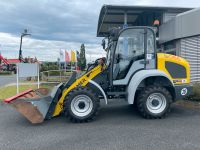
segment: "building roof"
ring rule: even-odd
[[[20,63],[20,60],[18,59],[7,59],[7,62],[10,64]]]
[[[159,42],[162,43],[168,42],[173,40],[182,38],[189,37],[197,35],[200,35],[200,18],[199,20],[200,12],[200,8],[196,8],[196,9],[191,10],[180,14],[175,17],[167,22],[161,25],[159,31]]]
[[[4,58],[1,54],[0,52],[0,60],[2,60],[3,64],[7,64],[5,65],[11,64],[15,64],[20,63],[20,60],[18,59],[10,59]],[[27,57],[23,59],[22,62],[29,63],[41,63],[37,60],[36,56],[35,58]]]
[[[130,26],[151,26],[153,22],[153,19],[157,19],[162,20],[163,14],[163,13],[168,12],[177,14],[193,9],[191,8],[183,8],[171,7],[167,7],[139,6],[126,6],[108,5],[104,5],[101,10],[100,13],[98,23],[97,32],[97,36],[100,37],[106,37],[108,34],[110,29],[114,27],[122,27],[124,23],[124,15],[126,11],[127,17],[127,24]]]

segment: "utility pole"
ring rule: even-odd
[[[24,36],[32,35],[27,33],[29,31],[26,29],[23,30],[25,31],[21,34],[20,45],[19,54],[19,58],[20,62],[21,62],[23,58],[22,53],[22,40]]]

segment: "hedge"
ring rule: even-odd
[[[200,101],[200,83],[195,83],[194,85],[193,83],[192,94],[191,92],[190,96],[186,97],[186,100],[196,101]]]
[[[10,71],[0,71],[0,75],[11,75],[13,73]]]

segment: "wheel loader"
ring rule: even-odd
[[[79,75],[74,71],[67,83],[61,83],[53,88],[51,93],[44,89],[32,90],[30,89],[10,98],[4,100],[4,102],[14,107],[32,123],[40,123],[45,120],[49,120],[60,115],[64,115],[75,123],[92,121],[96,116],[100,107],[100,100],[108,104],[110,99],[123,98],[129,105],[134,105],[143,117],[152,119],[163,118],[170,112],[170,107],[172,103],[189,95],[191,90],[190,79],[190,67],[188,62],[184,59],[180,57],[168,54],[156,52],[156,41],[155,32],[152,27],[137,27],[135,26],[122,29],[112,29],[106,40],[106,44],[104,39],[102,44],[107,53],[106,58],[100,58],[88,66],[87,70],[84,74]]]

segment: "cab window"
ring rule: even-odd
[[[144,29],[126,29],[128,30],[124,30],[119,37],[116,48],[114,61],[113,70],[113,79],[116,80],[125,78],[126,75],[133,62],[139,60],[144,59],[145,55],[144,54]]]

